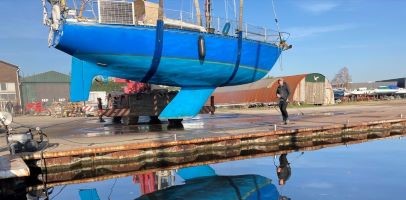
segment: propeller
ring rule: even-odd
[[[100,75],[93,78],[95,79],[92,79],[96,82],[101,84],[109,82],[108,81],[108,79]]]

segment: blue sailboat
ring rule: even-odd
[[[240,18],[239,23],[212,17],[209,9],[210,1],[206,0],[206,26],[201,25],[200,8],[196,8],[196,19],[191,13],[192,20],[185,20],[185,14],[180,11],[180,18],[170,18],[170,13],[163,10],[163,0],[158,3],[154,3],[142,0],[128,1],[106,0],[90,1],[92,10],[95,18],[86,17],[82,14],[86,7],[86,1],[82,1],[81,9],[70,8],[65,0],[47,0],[49,4],[43,0],[44,10],[44,21],[50,28],[49,45],[72,56],[71,101],[87,101],[93,78],[97,76],[114,77],[154,84],[180,87],[181,91],[177,95],[160,114],[160,118],[175,118],[192,117],[197,114],[216,87],[238,85],[254,82],[264,77],[272,68],[282,51],[289,48],[279,33],[264,29],[255,31],[242,23],[242,0],[240,2]],[[52,18],[48,17],[47,8],[52,8]],[[200,3],[195,0],[195,5]]]
[[[262,176],[253,174],[249,174],[232,176],[223,176],[217,175],[214,169],[207,165],[199,166],[178,169],[180,170],[176,173],[185,180],[184,184],[170,187],[143,195],[135,200],[163,199],[168,200],[188,199],[191,200],[232,200],[236,199],[245,200],[257,200],[262,199],[273,200],[277,200],[281,197],[276,187],[272,182],[272,180]]]

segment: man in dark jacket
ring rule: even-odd
[[[99,121],[101,122],[105,122],[105,120],[101,117],[103,116],[102,112],[103,112],[102,100],[99,96],[97,99],[98,105],[98,109]]]
[[[291,174],[291,169],[290,164],[287,159],[287,154],[282,154],[279,158],[280,165],[277,168],[277,174],[279,181],[279,185],[285,185],[287,180],[290,178]]]
[[[288,102],[287,102],[290,95],[290,91],[288,86],[284,81],[283,79],[279,79],[278,82],[279,85],[277,89],[276,94],[279,99],[279,107],[283,118],[284,124],[287,124],[289,122],[288,119],[288,113],[286,109],[288,104]]]

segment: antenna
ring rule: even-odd
[[[274,0],[271,0],[272,4],[273,11],[276,25],[278,33],[279,38],[279,42],[278,46],[281,51],[280,58],[279,57],[280,65],[280,70],[283,71],[283,51],[292,48],[292,45],[288,45],[284,39],[282,37],[280,30],[277,16],[274,3]]]
[[[271,0],[273,9],[274,17],[274,18],[276,25],[280,41],[281,43],[282,39],[281,33],[280,31],[278,21],[277,15],[275,9],[274,0]]]
[[[233,0],[234,13],[235,21],[237,21],[237,14],[236,11],[237,13],[236,8],[236,0]]]
[[[228,14],[228,0],[224,0],[225,8],[226,21],[228,22],[229,21]]]
[[[293,47],[291,46],[293,45],[288,45],[284,39],[283,40],[282,35],[280,31],[278,20],[276,13],[275,7],[274,4],[274,0],[272,0],[272,4],[275,20],[276,25],[278,33],[279,38],[280,42],[279,40],[279,47],[283,50],[281,51],[287,50]]]

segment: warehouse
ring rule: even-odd
[[[37,102],[41,102],[45,104],[50,104],[53,102],[64,102],[69,100],[70,82],[70,76],[54,71],[50,71],[48,72],[42,73],[22,78],[21,82],[23,101],[24,106],[28,103]]]
[[[385,80],[377,81],[378,83],[383,82],[393,82],[396,84],[393,84],[400,88],[406,88],[406,77],[402,77],[404,78],[400,78]]]
[[[214,93],[215,105],[248,105],[265,103],[266,104],[273,104],[278,102],[276,95],[276,90],[278,86],[277,80],[280,78],[266,78],[253,83],[243,85],[226,87],[217,88]],[[313,73],[311,74],[306,74],[282,77],[291,89],[291,95],[289,99],[290,102],[304,104],[323,105],[334,104],[334,97],[331,85],[323,74]]]

